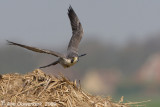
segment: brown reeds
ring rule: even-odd
[[[140,102],[134,103],[131,102],[127,103],[123,103],[123,97],[117,102],[113,102],[111,98],[109,97],[104,98],[99,96],[94,96],[87,93],[83,91],[76,81],[72,82],[70,81],[62,75],[58,77],[47,75],[40,70],[41,69],[36,69],[36,70],[30,73],[22,75],[16,73],[12,74],[7,74],[0,76],[0,106],[7,107],[18,107],[16,106],[25,107],[31,106],[38,107],[88,107],[131,107],[129,106],[133,104],[137,104]]]

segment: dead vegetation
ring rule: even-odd
[[[51,107],[129,107],[132,105],[140,103],[138,102],[135,103],[131,102],[127,103],[123,103],[123,97],[117,102],[115,102],[109,97],[104,98],[99,96],[94,96],[89,94],[85,92],[81,89],[80,85],[77,85],[76,81],[72,82],[67,79],[63,76],[62,75],[58,77],[47,75],[37,68],[36,70],[30,73],[24,75],[16,74],[18,73],[12,74],[7,74],[0,76],[0,106],[7,107],[19,106],[24,107],[28,106]]]

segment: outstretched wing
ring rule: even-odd
[[[7,40],[7,41],[9,44],[10,45],[14,45],[22,47],[35,52],[44,53],[54,55],[54,56],[64,58],[65,56],[57,52],[52,51],[43,49],[41,49],[29,46],[23,45],[18,43],[12,42]]]
[[[44,68],[49,67],[53,65],[55,65],[59,63],[59,61],[56,61],[48,65],[40,67],[40,68]]]
[[[68,10],[68,14],[70,21],[72,29],[72,36],[68,46],[68,49],[67,49],[70,53],[70,51],[73,52],[77,52],[78,50],[78,46],[82,38],[83,34],[83,29],[81,24],[76,14],[72,8],[71,5]]]

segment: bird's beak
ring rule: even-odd
[[[77,57],[81,57],[86,55],[88,54],[83,54],[81,55]]]

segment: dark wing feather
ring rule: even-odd
[[[68,10],[68,14],[70,21],[72,29],[72,36],[68,46],[68,49],[66,49],[70,52],[76,52],[76,54],[78,50],[78,46],[82,38],[83,34],[83,29],[81,24],[76,14],[72,8],[71,5]]]
[[[59,61],[56,61],[48,65],[40,67],[40,68],[44,68],[49,67],[53,65],[55,65],[59,63]]]
[[[35,48],[35,47],[28,46],[17,43],[9,41],[6,41],[10,44],[8,45],[14,45],[22,47],[35,52],[44,53],[54,55],[54,56],[64,58],[64,55],[60,54],[60,53],[48,50]]]

